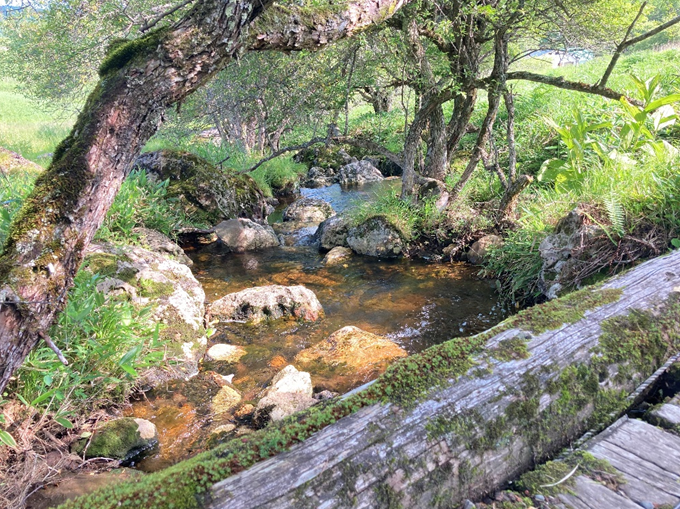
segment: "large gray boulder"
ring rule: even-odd
[[[337,182],[337,172],[332,168],[324,168],[316,166],[311,168],[310,168],[305,179],[302,183],[303,187],[315,189],[330,186]]]
[[[295,222],[310,223],[319,223],[336,214],[329,203],[319,199],[313,198],[303,198],[293,203],[284,211],[283,220],[287,222],[291,221]]]
[[[246,289],[226,296],[211,304],[209,308],[209,314],[213,317],[227,321],[231,320],[244,321],[251,323],[259,323],[264,321],[285,318],[301,319],[308,321],[315,321],[323,315],[323,309],[315,294],[303,286],[289,286],[271,285]]]
[[[349,230],[347,238],[347,243],[352,250],[359,254],[376,257],[387,258],[393,258],[402,255],[404,247],[404,242],[401,233],[384,216],[376,216],[369,219],[363,223]]]
[[[382,181],[384,177],[380,171],[367,160],[362,160],[360,161],[353,162],[341,168],[338,173],[338,182],[343,185],[358,185],[370,182]]]
[[[300,372],[293,365],[288,365],[275,376],[257,405],[255,416],[255,421],[261,424],[271,421],[281,420],[299,411],[306,410],[318,401],[312,397],[313,389],[310,373]]]
[[[136,167],[145,171],[151,176],[161,180],[169,180],[168,195],[177,199],[184,211],[203,222],[213,225],[225,219],[244,217],[263,222],[271,210],[262,192],[255,181],[247,175],[237,175],[217,168],[204,159],[191,153],[171,150],[161,150],[140,155],[135,163]]]
[[[347,241],[347,237],[350,227],[350,220],[344,216],[336,215],[322,222],[319,226],[315,234],[315,239],[318,241],[320,249],[327,251],[332,249],[337,246],[348,247]]]
[[[257,223],[248,219],[232,219],[218,224],[215,228],[215,232],[219,238],[229,250],[238,253],[242,253],[247,251],[263,249],[280,246],[279,239],[271,226]]]
[[[207,340],[204,327],[205,304],[205,292],[187,265],[173,259],[166,253],[155,252],[135,246],[117,246],[91,244],[86,251],[82,269],[102,277],[96,288],[108,296],[124,295],[138,305],[152,308],[148,318],[150,322],[163,324],[159,334],[168,347],[168,355],[179,363],[173,365],[172,370],[154,370],[144,373],[140,383],[153,385],[172,375],[171,371],[177,371],[176,376],[187,376],[196,372],[198,359],[204,355]]]

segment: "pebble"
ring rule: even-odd
[[[476,509],[476,505],[471,501],[469,500],[467,500],[464,502],[463,509]]]
[[[543,495],[538,494],[533,498],[538,502],[545,502],[546,499],[545,498]]]
[[[646,501],[641,501],[643,502],[639,502],[638,504],[645,509],[655,509],[655,505],[650,502]]]

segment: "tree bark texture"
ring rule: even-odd
[[[521,326],[503,330],[489,339],[485,350],[464,376],[432,390],[412,408],[401,408],[393,403],[370,405],[322,430],[289,451],[264,461],[213,486],[210,509],[283,508],[412,508],[457,507],[463,500],[487,494],[532,467],[535,461],[552,455],[585,432],[588,420],[598,407],[604,418],[613,421],[625,408],[627,395],[665,360],[659,359],[643,374],[625,356],[609,359],[603,345],[606,324],[627,319],[645,309],[653,316],[676,298],[680,281],[680,251],[667,256],[649,261],[590,292],[612,292],[617,296],[584,312],[581,318],[540,333],[532,331],[532,319]],[[522,337],[527,343],[527,355],[508,356],[502,362],[493,357],[507,344]],[[619,400],[614,413],[608,405],[601,406],[606,394],[615,394]],[[615,334],[613,349],[621,347]],[[678,327],[678,317],[673,315],[675,331]],[[631,336],[621,335],[621,345]],[[540,311],[533,320],[540,320]]]
[[[111,50],[100,68],[100,82],[90,96],[71,133],[57,148],[51,165],[39,178],[33,191],[12,227],[0,263],[0,393],[4,390],[14,372],[52,324],[58,311],[64,306],[67,292],[82,261],[84,252],[101,224],[123,181],[144,144],[157,130],[167,107],[180,101],[201,86],[241,51],[315,49],[363,29],[390,16],[409,0],[355,0],[335,9],[322,9],[309,20],[301,14],[305,10],[270,8],[272,1],[205,0],[195,5],[184,18],[172,26],[160,29]]]

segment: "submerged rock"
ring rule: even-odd
[[[108,422],[95,432],[89,444],[87,439],[80,440],[73,449],[78,455],[84,453],[86,458],[103,457],[124,460],[132,457],[143,450],[152,446],[158,441],[158,433],[155,425],[148,420],[130,417],[126,417]]]
[[[309,365],[319,366],[324,365],[336,375],[349,376],[359,382],[367,381],[383,372],[391,362],[398,358],[407,356],[407,352],[388,338],[370,333],[353,326],[347,326],[335,332],[326,339],[314,346],[300,352],[295,358],[295,362],[302,367]]]
[[[230,175],[212,165],[208,161],[188,152],[168,150],[162,150],[143,154],[134,162],[137,167],[161,180],[169,179],[168,196],[177,198],[185,212],[209,224],[215,224],[224,219],[232,219],[242,217],[250,218],[260,222],[265,220],[269,210],[265,197],[255,181],[247,175]]]
[[[233,363],[238,362],[240,358],[247,354],[247,352],[243,347],[234,345],[222,344],[216,344],[209,348],[206,354],[206,359],[214,361],[221,361]]]
[[[286,286],[272,285],[268,286],[251,288],[227,295],[212,304],[209,309],[210,315],[222,320],[234,320],[258,323],[267,320],[286,318],[302,319],[308,321],[314,321],[323,315],[323,309],[315,294],[303,286]]]
[[[229,385],[224,385],[212,399],[212,412],[216,415],[227,413],[235,409],[241,401],[241,397],[240,393]]]
[[[503,243],[503,239],[499,236],[495,235],[486,235],[473,243],[467,254],[468,261],[475,265],[479,265],[484,262],[489,252],[490,248],[500,247]]]
[[[353,256],[353,251],[350,249],[345,247],[337,246],[327,253],[324,258],[323,263],[327,266],[331,266],[336,265],[344,261]]]
[[[279,239],[271,226],[257,223],[248,219],[232,219],[218,224],[215,228],[215,232],[221,241],[232,251],[238,253],[242,253],[247,251],[263,249],[280,246]]]
[[[300,372],[293,365],[289,365],[276,375],[264,393],[262,399],[258,402],[255,414],[255,421],[261,425],[270,420],[277,421],[289,416],[296,412],[310,407],[318,401],[312,397],[313,389],[310,373]]]
[[[284,221],[293,221],[307,223],[319,223],[336,214],[330,204],[322,200],[314,198],[303,198],[293,203],[284,211],[283,218]]]
[[[350,220],[344,216],[336,215],[322,222],[319,226],[315,234],[315,238],[319,244],[319,248],[323,250],[330,250],[337,246],[348,247],[347,238],[350,226]]]
[[[338,173],[338,182],[343,185],[358,185],[370,182],[382,181],[384,177],[380,171],[367,160],[361,160],[346,165],[341,168]]]
[[[365,222],[349,230],[347,237],[347,244],[354,251],[359,254],[376,257],[388,258],[392,258],[400,256],[404,248],[404,242],[398,229],[391,224],[384,216],[376,216],[369,219]]]

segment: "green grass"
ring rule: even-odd
[[[43,108],[20,93],[18,83],[8,78],[0,78],[0,146],[20,154],[24,157],[43,166],[47,166],[51,159],[51,153],[59,142],[67,136],[73,120],[71,117],[61,118],[55,113],[48,112]]]

